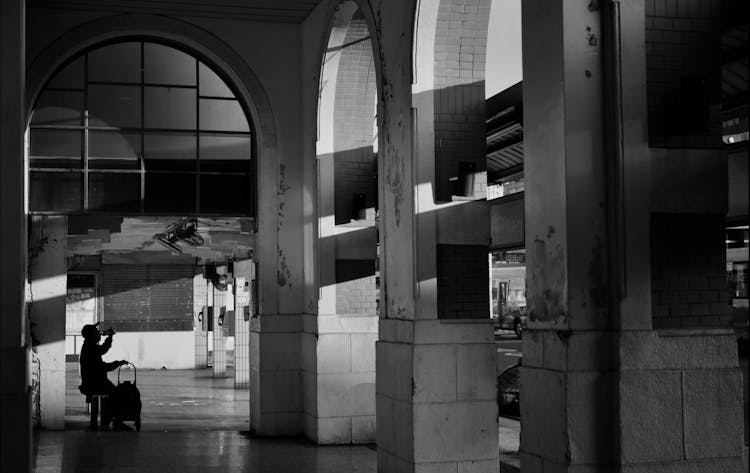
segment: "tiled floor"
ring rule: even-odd
[[[69,431],[62,433],[41,433],[36,473],[211,473],[240,472],[263,473],[311,472],[330,473],[358,473],[375,472],[376,456],[374,449],[362,446],[319,447],[303,440],[266,440],[247,437],[237,431],[117,432],[103,432]]]
[[[234,390],[232,377],[213,379],[211,370],[139,371],[137,385],[140,389],[143,403],[141,432],[90,432],[83,398],[78,391],[78,368],[76,364],[68,364],[66,432],[36,432],[36,473],[230,473],[237,472],[262,473],[376,473],[376,452],[374,446],[317,446],[303,439],[262,439],[248,435],[249,390]],[[506,451],[499,469],[502,473],[518,471],[514,452]],[[517,449],[517,443],[511,438],[500,442],[500,451]],[[513,434],[517,440],[517,425],[505,423],[500,427]]]
[[[137,381],[143,402],[141,432],[98,432],[89,430],[85,404],[77,388],[79,381],[77,363],[68,363],[66,390],[66,432],[37,432],[36,473],[162,473],[223,472],[282,473],[292,472],[363,473],[376,472],[376,453],[373,446],[342,446],[320,447],[302,439],[261,439],[248,435],[249,393],[247,389],[234,389],[231,367],[227,378],[213,378],[210,370],[139,371]],[[122,379],[132,379],[132,373],[122,371]],[[116,375],[110,374],[110,379],[116,382]]]
[[[233,372],[230,366],[226,378],[213,378],[211,369],[193,370],[141,370],[137,372],[137,386],[141,392],[142,408],[142,431],[160,431],[249,430],[249,389],[234,389]],[[77,363],[68,363],[66,377],[66,430],[82,430],[88,427],[88,416],[85,411],[84,398],[77,389],[80,382]],[[122,368],[121,381],[134,379],[133,372]],[[108,376],[117,384],[117,375],[115,371]]]

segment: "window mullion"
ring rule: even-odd
[[[89,162],[89,126],[88,73],[88,52],[84,57],[84,110],[83,137],[82,150],[84,163],[83,164],[83,211],[84,213],[88,212],[89,206],[89,180],[88,176]]]

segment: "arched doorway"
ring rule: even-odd
[[[80,326],[98,321],[120,333],[110,356],[130,360],[142,369],[186,369],[212,366],[212,377],[225,378],[228,352],[236,388],[247,388],[249,381],[249,318],[255,269],[252,259],[255,252],[257,140],[248,102],[242,100],[240,87],[208,59],[197,57],[188,47],[156,37],[127,35],[88,46],[61,65],[38,93],[29,119],[29,197],[31,258],[29,262],[32,334],[36,350],[37,423],[46,428],[62,428],[65,424],[65,374],[77,375],[77,369],[64,366],[65,360],[75,361],[81,345]],[[244,395],[240,425],[245,427],[249,394]]]
[[[375,343],[377,339],[379,266],[378,261],[378,172],[377,77],[373,43],[368,24],[356,2],[347,0],[336,5],[329,31],[323,42],[317,99],[316,144],[313,165],[307,168],[308,181],[316,188],[312,198],[316,219],[308,245],[315,259],[307,262],[313,290],[307,293],[308,304],[315,309],[314,323],[303,334],[303,356],[308,360],[303,372],[306,402],[305,435],[319,443],[367,443],[375,441]]]

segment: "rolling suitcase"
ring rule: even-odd
[[[115,417],[122,421],[134,421],[136,430],[141,431],[141,413],[142,403],[140,397],[140,392],[137,387],[137,371],[135,366],[131,363],[126,363],[133,367],[134,373],[133,381],[120,381],[120,366],[118,369],[118,382],[114,394],[117,400],[117,404]]]

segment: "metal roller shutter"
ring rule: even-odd
[[[104,328],[111,327],[117,331],[188,331],[193,329],[193,277],[195,269],[193,265],[160,265],[115,264],[102,266],[103,320],[102,324]]]

